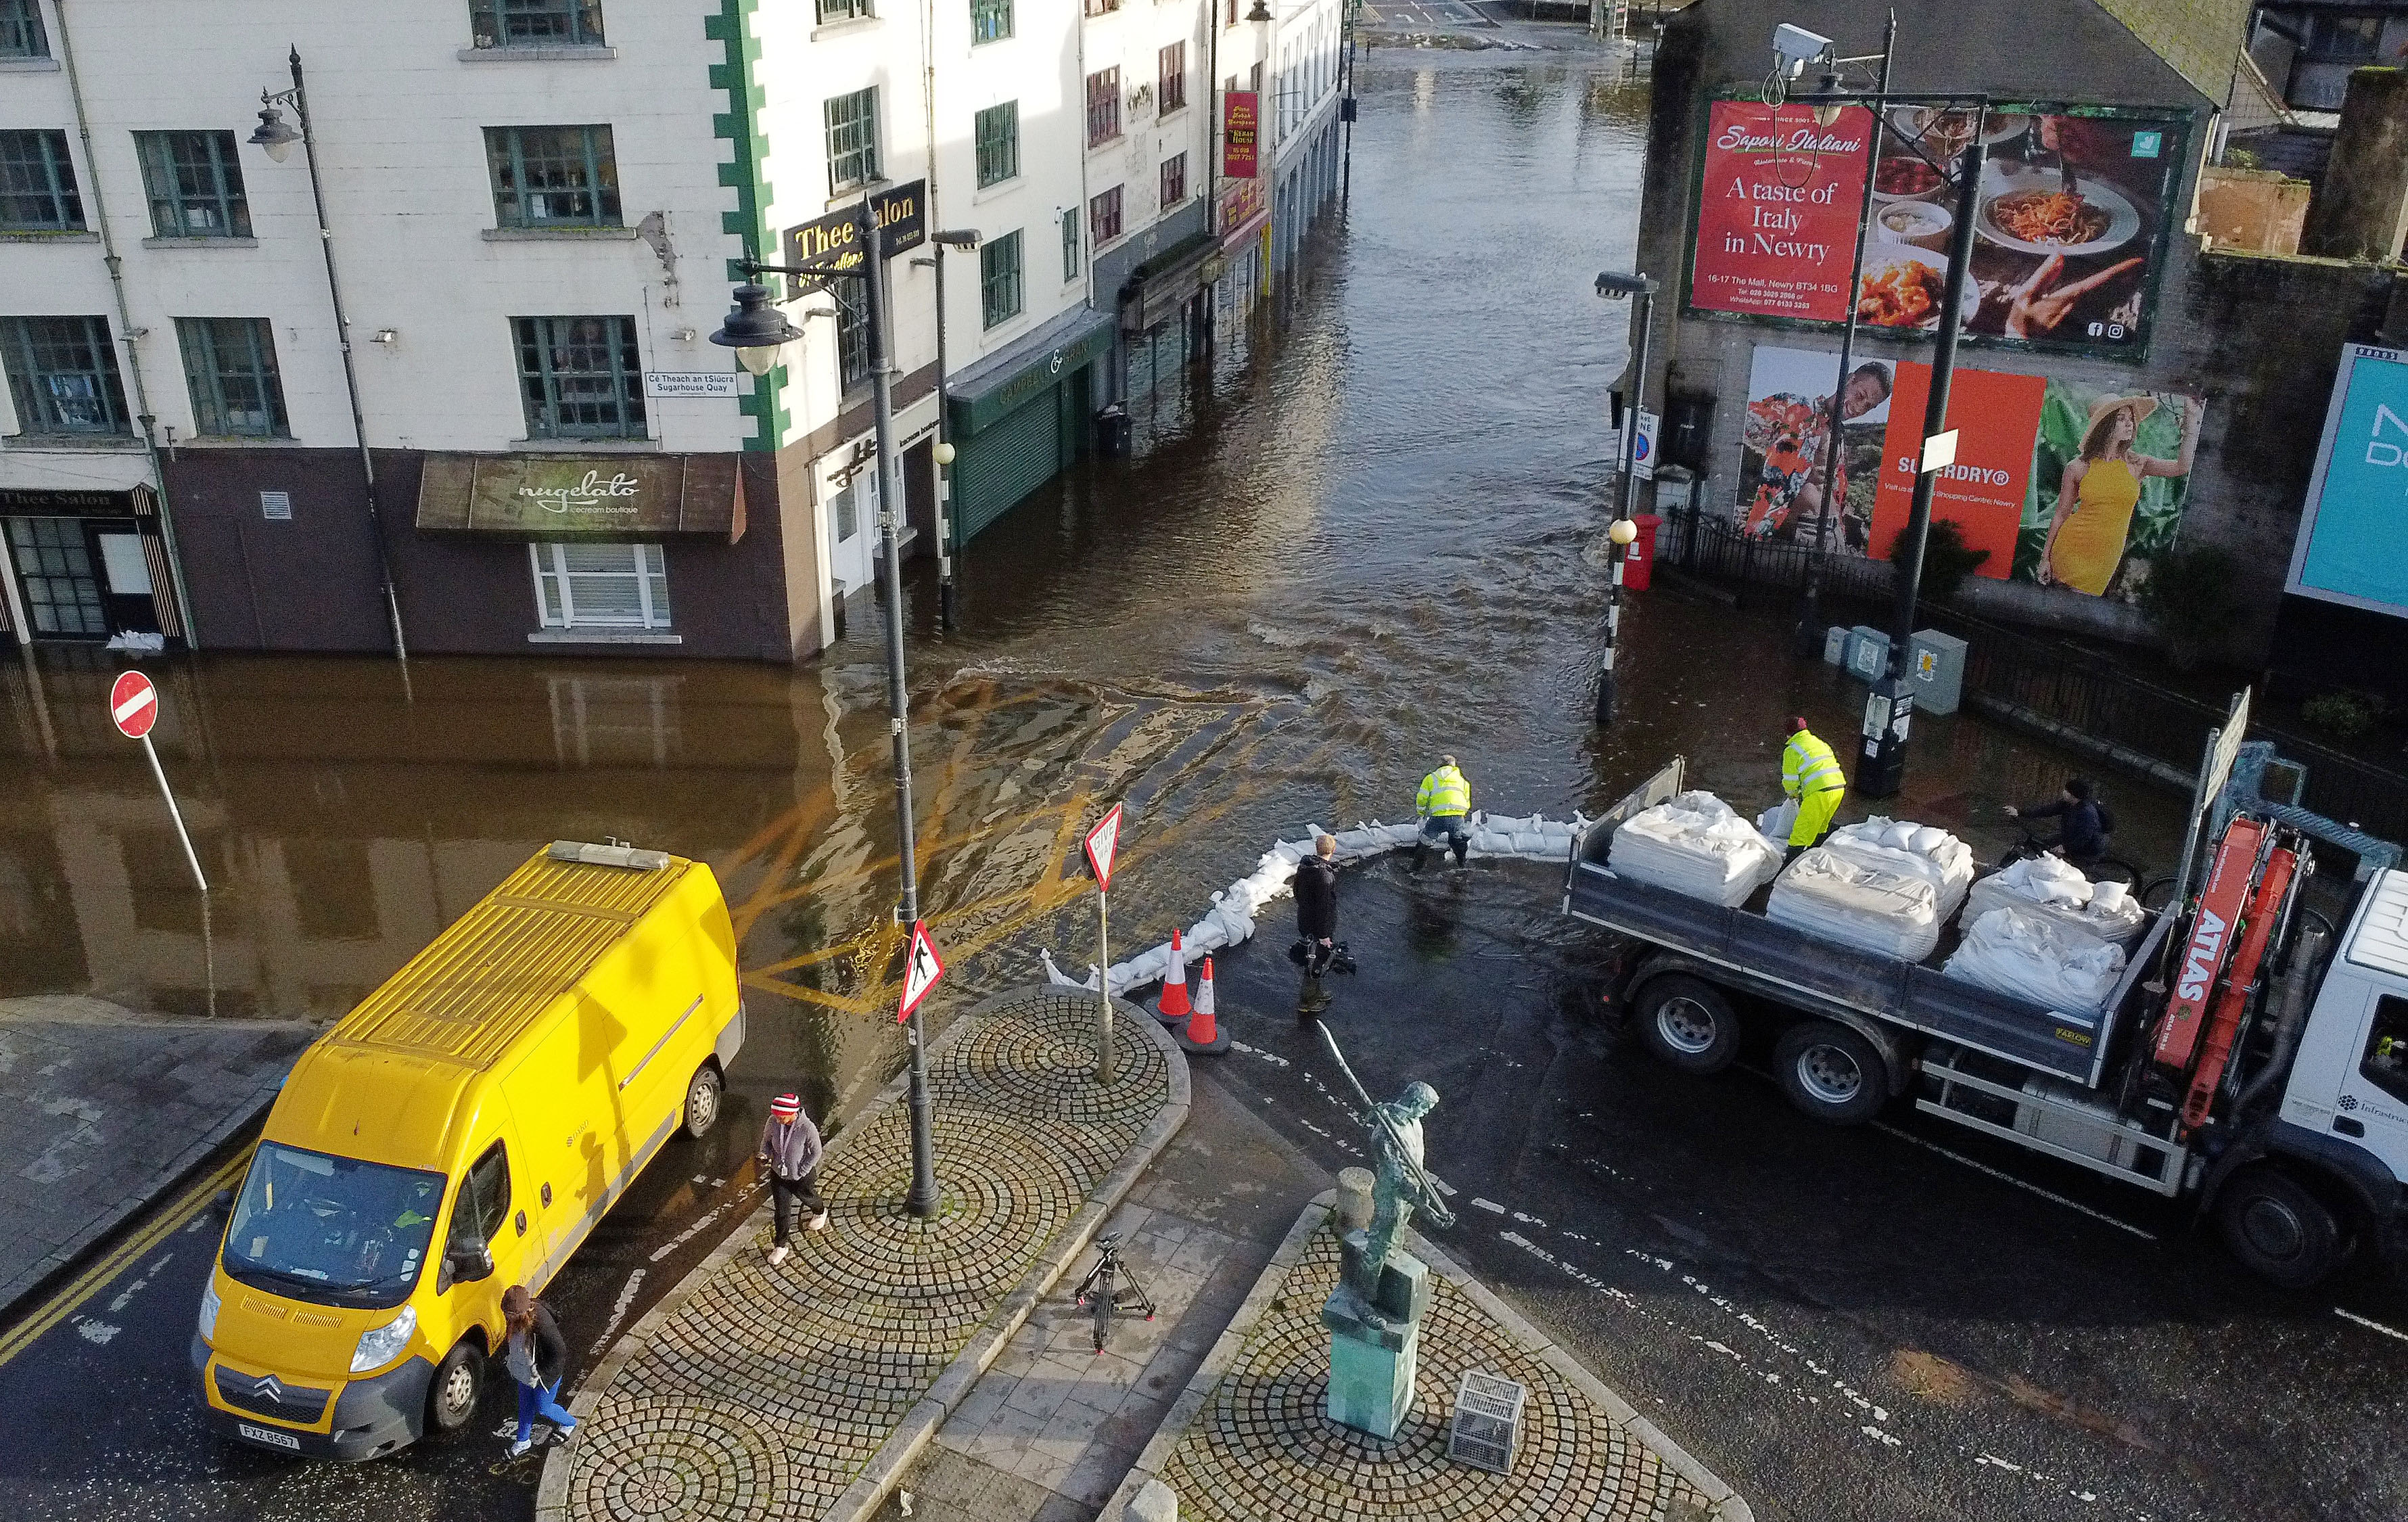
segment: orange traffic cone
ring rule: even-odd
[[[1217,1027],[1211,959],[1208,955],[1204,959],[1192,1013],[1184,1025],[1175,1034],[1180,1045],[1190,1054],[1218,1054],[1227,1052],[1232,1038]]]
[[[1188,1019],[1191,1010],[1181,932],[1174,928],[1168,967],[1160,994],[1153,1008],[1157,1018],[1168,1024],[1176,1024]]]

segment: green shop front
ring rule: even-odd
[[[957,545],[969,540],[1091,449],[1094,427],[1096,365],[1108,356],[1117,335],[1112,314],[1083,308],[1064,314],[956,375],[949,384],[949,432],[957,455],[952,467],[952,509]]]

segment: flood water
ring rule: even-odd
[[[1113,800],[1128,807],[1113,924],[1118,955],[1168,937],[1282,830],[1411,814],[1414,784],[1442,749],[1459,754],[1482,806],[1514,813],[1597,809],[1670,755],[1751,812],[1775,796],[1782,717],[1802,711],[1834,740],[1853,731],[1862,689],[1781,653],[1785,617],[1655,590],[1628,614],[1621,725],[1601,734],[1589,719],[1603,608],[1607,390],[1624,366],[1627,311],[1592,294],[1594,273],[1630,263],[1647,96],[1580,55],[1379,53],[1363,72],[1350,207],[1280,332],[1149,403],[1147,457],[1091,467],[1036,496],[967,549],[961,628],[939,634],[925,564],[909,590],[923,904],[952,965],[940,1013],[1036,976],[1040,944],[1075,965],[1093,955],[1092,890],[1073,866],[1079,834]],[[804,669],[658,660],[416,660],[346,658],[204,656],[150,663],[164,690],[159,743],[213,886],[207,921],[139,751],[108,728],[102,701],[115,666],[97,652],[44,652],[0,666],[0,996],[78,992],[170,1015],[329,1020],[347,1009],[547,840],[617,838],[709,861],[728,886],[753,1019],[738,1095],[804,1078],[815,1111],[850,1109],[897,1064],[895,839],[878,618],[861,601],[849,640]],[[1903,813],[1958,827],[2004,800],[2051,795],[2066,762],[1968,719],[1922,724]],[[2126,784],[2117,794],[2124,854],[2162,863],[2174,850],[2176,802]],[[1995,820],[1966,833],[1990,856],[2009,839]]]

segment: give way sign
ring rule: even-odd
[[[904,985],[897,1023],[907,1021],[918,1005],[943,974],[944,967],[934,946],[924,921],[915,920],[912,926],[906,966]]]
[[[1084,839],[1084,851],[1101,891],[1108,891],[1122,822],[1122,805],[1116,804]]]
[[[121,673],[114,682],[109,698],[110,716],[117,727],[129,739],[141,739],[150,733],[157,720],[159,710],[156,689],[150,679],[136,670]]]

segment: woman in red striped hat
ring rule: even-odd
[[[828,1223],[827,1206],[815,1190],[816,1173],[823,1153],[822,1140],[796,1093],[788,1092],[772,1100],[758,1156],[768,1173],[774,1202],[775,1240],[767,1258],[772,1266],[783,1262],[788,1256],[794,1212],[799,1202],[807,1215],[806,1230],[823,1230]]]

